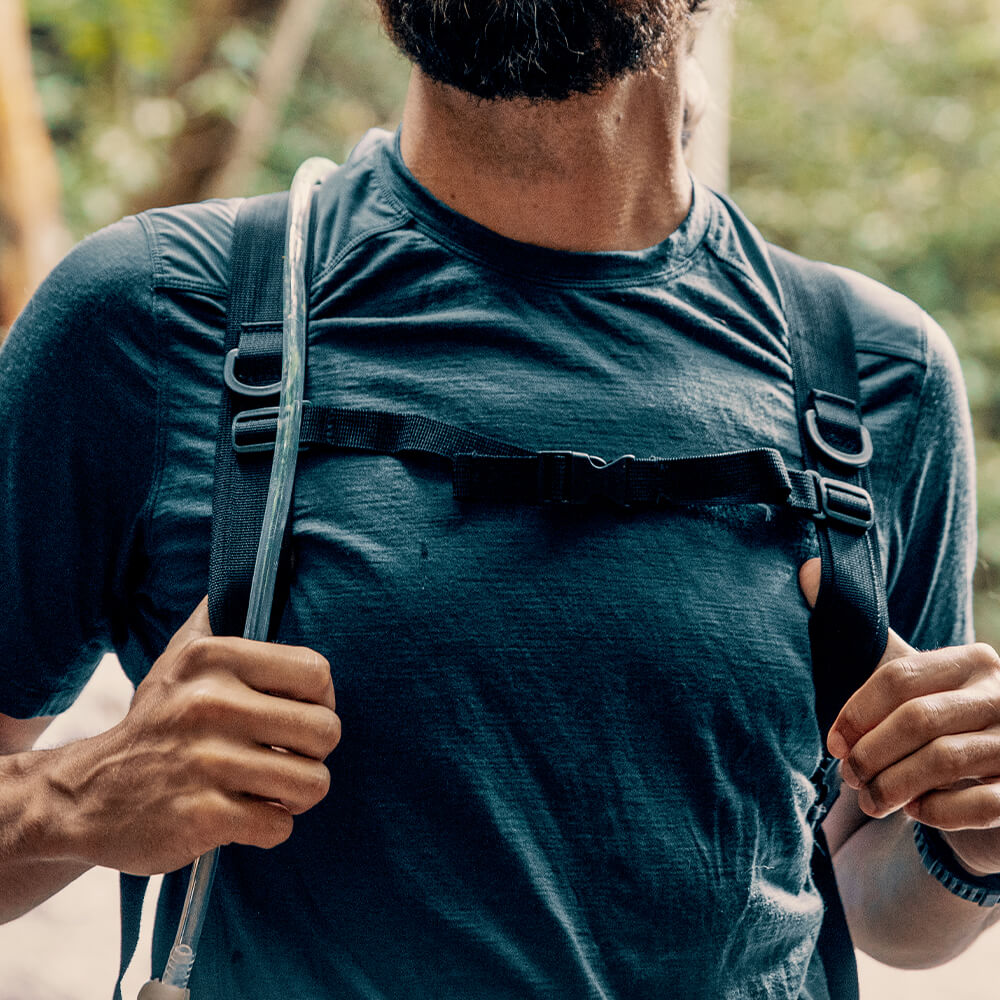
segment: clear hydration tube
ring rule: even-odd
[[[289,512],[298,453],[304,389],[308,309],[307,256],[314,188],[337,167],[332,161],[317,156],[304,162],[295,174],[290,190],[283,286],[283,361],[276,438],[268,493],[252,582],[244,638],[263,641],[267,639],[282,540]],[[175,940],[161,980],[148,982],[139,995],[139,1000],[180,1000],[190,995],[187,988],[204,922],[219,855],[218,847],[195,860]]]

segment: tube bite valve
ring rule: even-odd
[[[188,989],[164,984],[158,979],[146,983],[139,992],[137,1000],[190,1000],[190,993]]]

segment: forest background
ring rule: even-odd
[[[858,269],[897,288],[923,305],[951,334],[962,360],[977,432],[981,552],[975,585],[979,637],[1000,646],[1000,194],[1000,0],[767,0],[738,0],[731,15],[730,193],[768,237],[800,252]],[[285,188],[298,162],[315,153],[342,159],[366,128],[398,121],[408,68],[387,41],[367,0],[0,0],[0,337],[32,288],[71,242],[127,213],[153,205]]]
[[[714,64],[715,101],[727,112],[729,192],[769,238],[801,253],[856,268],[904,292],[929,310],[952,336],[962,360],[976,427],[980,510],[980,557],[975,581],[979,638],[1000,645],[1000,174],[1000,0],[737,0],[728,22],[732,56]],[[30,291],[72,242],[127,213],[154,205],[286,188],[299,162],[316,153],[341,160],[368,127],[396,125],[406,85],[407,67],[380,31],[371,0],[0,0],[0,340]],[[85,995],[76,987],[37,986],[50,941],[67,942],[86,912],[96,928],[114,927],[115,899],[111,873],[91,873],[55,917],[38,912],[0,933],[0,999]],[[995,995],[994,935],[961,963],[962,973],[896,973],[862,962],[867,996],[980,1000]],[[108,724],[127,707],[127,684],[93,715]],[[80,936],[74,983],[88,960],[115,961]]]

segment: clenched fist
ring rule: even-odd
[[[886,650],[872,675],[842,708],[829,733],[827,743],[830,753],[842,761],[841,770],[845,783],[857,791],[858,806],[872,818],[882,818],[900,809],[912,818],[943,831],[959,862],[973,874],[984,875],[1000,871],[1000,656],[989,646],[981,643],[919,653],[890,630]],[[818,559],[807,562],[801,569],[799,582],[812,605],[819,588],[820,566]]]
[[[293,817],[316,805],[328,792],[330,775],[323,762],[338,744],[341,730],[328,661],[312,650],[211,635],[205,600],[175,635],[136,691],[129,713],[119,725],[99,736],[60,749],[48,769],[46,815],[59,817],[48,831],[65,859],[111,867],[138,875],[176,870],[214,847],[234,842],[268,848],[286,840],[292,831]]]

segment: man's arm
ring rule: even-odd
[[[207,602],[203,602],[172,640],[138,688],[125,720],[105,733],[53,750],[12,752],[32,743],[48,720],[5,721],[0,765],[0,923],[31,909],[96,864],[136,874],[152,874],[179,869],[215,846],[234,842],[268,848],[285,841],[292,832],[293,818],[322,800],[329,788],[329,773],[323,762],[340,740],[340,726],[328,662],[313,650],[210,635]]]
[[[845,786],[824,826],[834,855],[834,865],[854,945],[879,961],[895,967],[911,969],[928,968],[947,962],[965,950],[983,930],[1000,920],[1000,907],[984,908],[956,896],[943,887],[926,871],[913,841],[913,822],[901,812],[877,821],[865,815],[857,804],[857,791]]]
[[[0,714],[0,795],[0,828],[3,832],[0,842],[0,882],[5,890],[0,895],[0,923],[7,922],[39,904],[84,872],[87,868],[79,864],[23,858],[24,846],[32,840],[29,829],[34,796],[31,780],[25,780],[25,773],[30,765],[28,752],[51,721],[50,717],[22,720]]]

